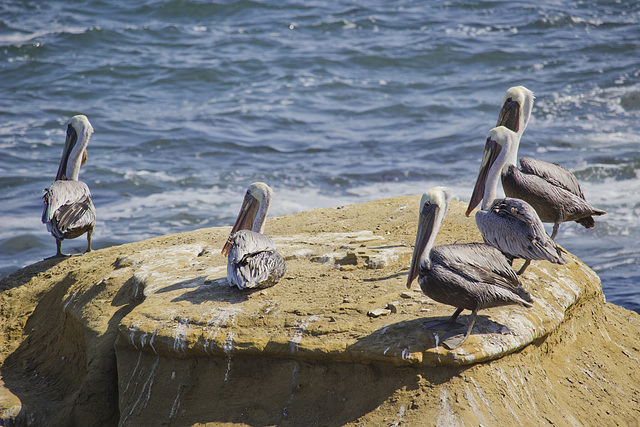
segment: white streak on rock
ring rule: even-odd
[[[295,330],[293,335],[290,341],[290,349],[293,354],[297,351],[303,335],[310,322],[312,322],[320,319],[323,317],[320,315],[313,315],[305,319],[295,319],[294,326]]]
[[[174,331],[175,329],[175,336],[173,344],[173,349],[180,352],[185,353],[186,342],[186,338],[189,328],[190,328],[189,319],[185,317],[180,319],[175,326]]]

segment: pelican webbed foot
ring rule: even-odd
[[[443,337],[442,343],[447,349],[452,350],[457,348],[468,338],[475,323],[477,315],[477,309],[472,312],[470,323],[465,334],[455,333],[455,331],[451,331],[446,333]]]
[[[72,256],[71,254],[67,254],[59,253],[60,254],[56,254],[49,257],[44,258],[44,260],[48,260],[64,258],[68,258]]]
[[[61,246],[62,240],[60,240],[56,238],[57,251],[56,254],[50,257],[44,259],[66,258],[71,256],[72,255],[62,253],[61,248]]]
[[[443,337],[441,342],[445,348],[449,350],[453,350],[457,348],[466,340],[467,336],[466,334],[463,334],[456,331],[448,331]]]

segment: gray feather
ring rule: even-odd
[[[55,237],[61,240],[65,238],[73,238],[77,237],[95,226],[96,218],[96,213],[88,186],[84,183],[79,181],[69,181],[59,180],[53,182],[45,191],[43,196],[44,206],[42,218],[42,222],[46,224],[48,231]]]
[[[429,269],[421,267],[419,281],[422,291],[435,300],[442,303],[471,310],[507,305],[516,303],[529,307],[533,301],[529,293],[523,289],[517,275],[500,251],[485,244],[474,243],[470,244],[462,244],[444,245],[433,248],[430,254],[431,265]]]
[[[248,288],[260,288],[272,286],[286,273],[286,264],[281,255],[276,252],[276,248],[272,239],[262,234],[248,230],[240,230],[229,237],[230,246],[228,255],[227,276],[230,286],[236,286],[241,289]]]
[[[535,209],[542,222],[548,222],[559,223],[567,221],[576,221],[594,215],[601,215],[605,212],[592,207],[582,198],[564,188],[556,186],[536,175],[524,173],[513,165],[508,168],[507,173],[502,176],[503,187],[506,195],[510,197],[525,200]]]
[[[510,198],[503,198],[494,200],[488,211],[477,211],[476,216],[476,222],[483,236],[484,242],[498,249],[510,257],[531,260],[547,260],[553,263],[562,264],[568,263],[562,254],[563,250],[548,236],[541,221],[532,206],[523,200]]]
[[[540,177],[554,186],[562,188],[570,192],[583,199],[585,198],[579,183],[575,175],[561,165],[533,158],[523,157],[519,159],[521,167],[522,173],[532,174]]]

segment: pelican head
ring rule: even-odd
[[[534,96],[533,92],[523,86],[515,86],[508,89],[503,98],[503,103],[496,126],[504,126],[515,132],[521,136],[527,126],[533,105]]]
[[[94,130],[89,121],[85,115],[76,115],[71,118],[68,124],[66,138],[62,156],[58,171],[56,176],[56,180],[77,180],[78,178],[80,167],[83,166],[87,159],[87,153],[86,148],[90,137]]]
[[[273,193],[272,189],[266,184],[262,182],[255,182],[250,185],[244,197],[240,212],[232,229],[230,235],[240,230],[246,229],[262,234],[264,229],[264,224]],[[227,241],[222,250],[222,254],[227,255],[229,250],[230,243]]]
[[[423,194],[421,198],[418,225],[415,245],[410,268],[409,275],[407,281],[407,288],[410,288],[413,281],[418,274],[421,262],[428,266],[429,262],[428,255],[433,245],[433,243],[446,213],[450,202],[450,190],[445,187],[434,187]]]
[[[501,171],[507,166],[515,163],[517,155],[517,134],[511,130],[504,126],[499,126],[490,130],[486,140],[484,152],[477,179],[466,213],[468,217],[475,207],[484,199],[487,204],[491,203],[495,197],[496,188]],[[497,163],[496,169],[492,166]]]

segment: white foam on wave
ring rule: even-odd
[[[19,45],[27,43],[39,38],[62,33],[81,34],[91,30],[94,28],[80,27],[70,27],[64,26],[45,30],[36,31],[28,33],[23,33],[17,32],[6,34],[0,34],[0,44],[7,45],[17,44]]]
[[[174,176],[164,171],[158,171],[138,170],[136,171],[128,171],[124,173],[124,179],[134,182],[139,181],[145,181],[151,183],[157,184],[162,183],[173,183],[178,182],[184,179],[184,176]]]
[[[603,89],[597,86],[584,90],[568,85],[562,93],[542,94],[536,99],[533,115],[550,124],[556,124],[566,125],[565,119],[571,119],[585,130],[600,132],[605,136],[615,133],[619,133],[628,126],[627,120],[640,115],[640,84],[621,85]],[[632,78],[636,80],[640,75],[640,71]],[[609,138],[604,138],[606,142],[610,142]],[[590,137],[592,132],[585,134]],[[620,125],[626,125],[625,127],[620,128]]]
[[[607,214],[598,218],[597,221],[604,221],[620,229],[627,230],[627,233],[633,230],[640,233],[640,181],[637,170],[635,179],[618,180],[610,178],[595,182],[582,182],[581,185],[587,201],[593,206],[605,210]]]
[[[304,190],[287,188],[274,188],[275,195],[269,212],[274,216],[293,213],[319,208],[340,206],[367,202],[380,199],[399,196],[418,195],[432,187],[443,184],[436,181],[416,182],[409,181],[407,182],[395,182],[373,183],[348,189],[346,193],[339,194],[329,193],[320,188],[305,188]],[[460,185],[449,185],[456,200],[468,200],[471,194],[472,187],[468,187],[460,183]]]

